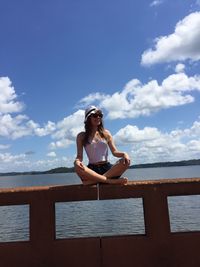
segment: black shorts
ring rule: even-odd
[[[107,162],[104,164],[95,165],[97,164],[91,164],[89,163],[87,167],[91,169],[97,173],[102,175],[108,171],[109,170],[110,170],[113,165],[109,162]],[[112,177],[112,179],[116,179],[120,177],[121,176],[114,176],[116,177]]]

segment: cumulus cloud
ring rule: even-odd
[[[72,144],[74,144],[74,141],[67,139],[63,139],[53,142],[52,141],[49,145],[49,149],[54,150],[60,148],[66,148],[70,146]]]
[[[50,143],[49,148],[53,150],[53,149],[60,148],[65,148],[72,144],[74,144],[76,137],[77,134],[85,128],[83,128],[84,116],[84,110],[78,110],[78,111],[69,116],[65,117],[63,120],[59,121],[56,125],[56,131],[50,136],[54,139],[59,141],[52,142]]]
[[[144,65],[150,65],[158,63],[177,61],[182,61],[187,60],[198,61],[200,58],[200,45],[199,47],[200,39],[200,12],[195,12],[190,14],[176,24],[175,30],[172,34],[165,36],[160,36],[154,40],[155,44],[154,48],[151,48],[145,51],[142,55],[141,64]]]
[[[55,127],[55,123],[51,122],[50,121],[45,124],[44,123],[44,127],[40,127],[40,125],[31,120],[28,120],[28,118],[26,115],[22,115],[20,114],[14,117],[10,114],[3,114],[5,115],[0,115],[0,126],[1,124],[0,131],[0,136],[3,137],[14,140],[25,136],[32,135],[41,136],[45,136],[51,134],[56,129]]]
[[[178,129],[174,129],[168,132],[163,132],[155,127],[145,127],[141,129],[134,125],[128,125],[121,129],[113,135],[116,144],[119,149],[127,151],[130,155],[132,160],[132,164],[166,161],[174,161],[191,159],[200,158],[200,121],[196,120],[189,128]],[[72,167],[74,156],[58,158],[53,150],[46,155],[51,159],[44,159],[35,161],[26,159],[29,157],[25,154],[14,155],[10,153],[0,153],[0,171],[15,170],[45,170],[62,166],[67,166]],[[56,146],[59,147],[58,140]],[[62,141],[60,146],[63,147]]]
[[[23,110],[24,106],[24,104],[18,101],[17,100],[17,96],[10,80],[8,77],[0,77],[0,115],[3,114],[8,113],[19,112]]]
[[[51,152],[50,152],[46,155],[49,157],[56,157],[56,153],[53,151]]]
[[[0,115],[0,126],[1,124],[0,131],[0,136],[12,139],[16,139],[30,134],[30,130],[24,125],[23,126],[23,122],[27,120],[27,116],[25,115],[18,115],[14,117],[13,117],[9,114],[3,114],[5,115]]]
[[[181,63],[180,63],[178,64],[177,64],[175,68],[175,72],[178,73],[184,72],[185,68],[185,65]]]
[[[15,165],[17,161],[19,161],[24,160],[26,156],[25,154],[13,155],[10,153],[0,153],[0,160],[1,164],[4,163],[15,163]]]
[[[85,97],[79,102],[84,106],[96,102],[98,106],[106,110],[106,113],[109,119],[128,118],[135,118],[141,116],[147,116],[159,110],[190,103],[195,100],[191,93],[194,89],[200,91],[200,77],[196,75],[190,77],[184,73],[185,65],[178,63],[175,69],[176,73],[168,76],[160,84],[157,80],[152,80],[145,84],[137,79],[133,79],[126,84],[122,90],[111,95],[96,93]],[[129,125],[119,130],[114,136],[116,143],[124,146],[132,147],[132,152],[133,162],[136,157],[139,163],[152,161],[179,160],[184,159],[185,155],[189,158],[200,157],[199,153],[200,139],[200,122],[196,120],[190,128],[179,130],[174,130],[168,133],[163,133],[156,128],[150,127],[146,127],[140,130],[137,126]],[[30,119],[24,114],[13,115],[12,113],[22,111],[24,105],[17,104],[18,109],[1,109],[0,118],[0,137],[6,137],[14,140],[21,137],[30,135],[42,137],[48,135],[53,139],[48,148],[52,150],[60,148],[65,148],[75,144],[76,134],[83,130],[84,110],[81,109],[60,121],[56,123],[49,121],[42,125]],[[46,169],[54,167],[63,166],[68,162],[70,167],[73,159],[59,159],[54,151],[47,153],[49,160],[29,161],[28,157],[31,153],[27,153],[16,155],[9,153],[0,153],[0,170],[18,170],[29,170]],[[17,97],[14,90],[11,86],[4,87],[4,99],[7,99],[7,103],[17,103]],[[0,150],[9,148],[10,147],[2,144]],[[9,97],[5,98],[6,92]]]
[[[50,149],[65,148],[72,144],[74,144],[76,136],[79,131],[83,130],[84,112],[83,110],[80,110],[71,115],[56,123],[49,121],[42,125],[30,119],[27,115],[23,114],[13,115],[12,113],[20,112],[24,109],[24,104],[17,101],[17,96],[14,89],[11,85],[12,84],[9,78],[5,77],[1,77],[0,80],[0,137],[15,140],[27,136],[36,136],[40,137],[49,136],[54,140],[49,146]],[[90,96],[87,96],[83,101],[84,104],[91,102]],[[102,98],[98,92],[95,96],[96,101]],[[1,145],[0,149],[5,149],[5,146]]]
[[[56,126],[57,130],[53,136],[53,137],[57,139],[59,138],[63,138],[67,137],[69,139],[73,139],[74,141],[74,138],[81,129],[83,129],[84,115],[84,110],[78,110],[78,111],[66,117],[62,120],[58,122]]]
[[[87,106],[88,106],[92,103],[98,102],[103,100],[106,99],[107,96],[104,94],[96,93],[92,93],[87,96],[83,98],[79,101],[78,107]]]
[[[0,152],[0,172],[5,173],[3,172],[7,172],[18,171],[20,172],[25,171],[31,171],[36,170],[41,171],[45,171],[50,169],[59,167],[64,166],[72,167],[72,163],[74,159],[74,157],[58,157],[47,155],[49,157],[48,159],[36,160],[37,161],[32,160],[28,160],[25,154],[14,155],[10,153],[1,154]]]
[[[146,141],[151,141],[160,137],[161,135],[157,128],[147,127],[146,126],[143,130],[139,130],[137,126],[127,125],[127,126],[121,129],[115,134],[114,138],[116,142],[116,143],[126,145],[124,144],[136,143]]]
[[[107,115],[109,119],[128,118],[135,118],[141,116],[148,116],[151,114],[160,110],[191,103],[195,100],[193,96],[189,93],[195,90],[200,91],[200,76],[196,75],[190,77],[183,72],[184,66],[179,64],[176,68],[177,73],[170,75],[166,78],[159,84],[157,80],[152,80],[145,84],[142,84],[138,79],[134,79],[128,82],[125,86],[120,92],[116,92],[112,95],[104,96],[98,104],[99,106],[107,111]]]
[[[44,123],[44,127],[40,127],[40,125],[31,120],[29,120],[26,125],[27,126],[27,130],[28,128],[32,133],[33,134],[37,136],[44,136],[48,135],[52,133],[56,130],[56,124],[54,122],[48,121],[45,125]]]
[[[144,129],[140,129],[136,126],[128,125],[120,130],[114,135],[114,139],[117,145],[127,145],[132,147],[131,155],[133,160],[133,164],[154,162],[167,161],[174,161],[191,159],[196,158],[200,158],[200,121],[195,121],[191,127],[191,128],[173,130],[170,132],[162,132],[156,128],[150,127],[145,127]]]
[[[51,134],[55,131],[55,123],[49,121],[42,126],[29,119],[27,115],[23,114],[14,115],[11,113],[18,113],[22,112],[25,106],[24,103],[17,101],[17,95],[11,81],[8,77],[0,77],[0,137],[3,137],[14,140],[28,135],[45,136]]]
[[[41,159],[35,160],[32,158],[30,160],[30,155],[34,154],[36,152],[30,151],[25,152],[27,153],[12,154],[14,153],[6,152],[4,154],[2,150],[0,153],[0,173],[8,172],[20,171],[18,172],[27,171],[32,171],[34,170],[43,171],[62,166],[65,166],[72,167],[75,155],[71,155],[73,156],[58,157],[54,151],[47,153],[47,158],[45,158],[45,157]],[[4,147],[1,148],[4,149]]]

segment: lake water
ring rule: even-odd
[[[95,201],[88,201],[64,203],[56,203],[56,236],[59,240],[61,238],[103,236],[118,235],[145,234],[144,218],[142,202],[142,199],[136,199],[111,200]],[[168,197],[170,217],[171,232],[184,231],[196,231],[200,230],[200,195],[195,196]],[[0,242],[22,240],[29,240],[29,205],[20,205],[18,206],[0,206]],[[80,184],[80,180],[75,173],[67,173],[69,174],[32,175],[28,176],[24,175],[16,176],[0,176],[0,188],[22,187],[31,186],[56,185],[63,185]],[[131,180],[146,180],[157,179],[180,178],[189,178],[200,177],[200,166],[185,166],[183,167],[168,167],[158,168],[130,169],[126,171],[125,175]]]

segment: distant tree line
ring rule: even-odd
[[[142,164],[132,165],[129,167],[130,169],[139,168],[148,168],[163,167],[182,166],[200,165],[200,159],[193,159],[191,160],[178,161],[168,162],[164,162],[150,163]],[[7,176],[22,175],[26,175],[45,174],[66,173],[70,173],[74,172],[74,167],[60,167],[52,169],[45,171],[39,171],[21,172],[14,172],[0,173],[0,176]]]
[[[162,162],[150,163],[134,165],[130,166],[130,169],[137,168],[142,168],[159,167],[164,167],[181,166],[185,166],[196,165],[200,165],[200,159],[194,159],[192,160],[177,161],[169,162]]]

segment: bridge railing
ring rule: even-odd
[[[200,231],[173,233],[170,226],[170,220],[168,202],[168,197],[173,196],[200,195],[200,178],[192,178],[188,179],[167,179],[151,181],[143,181],[131,182],[127,185],[113,185],[87,186],[80,185],[35,187],[4,189],[0,189],[0,206],[19,205],[29,205],[29,240],[17,242],[4,242],[0,243],[0,267],[43,267],[67,266],[74,267],[108,267],[112,266],[119,267],[127,267],[131,266],[141,267],[145,266],[160,267],[187,267],[200,267]],[[143,202],[145,230],[145,234],[136,235],[78,238],[56,239],[56,228],[55,207],[58,202],[84,201],[89,200],[127,199],[128,198],[142,198]]]

